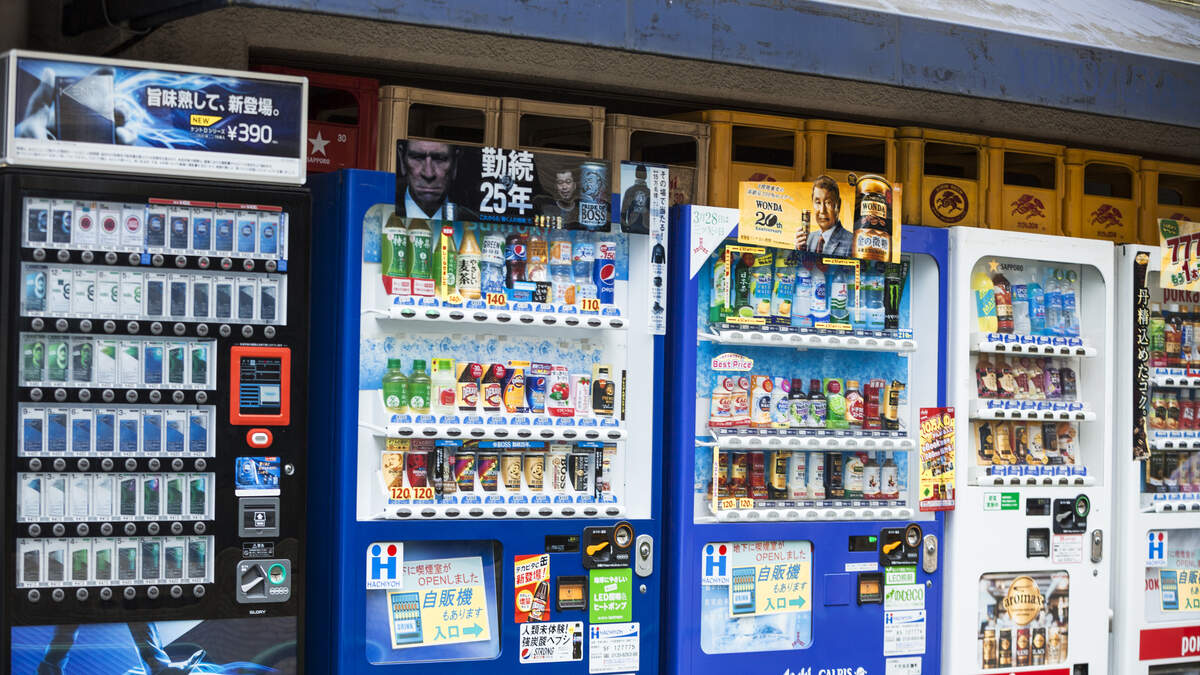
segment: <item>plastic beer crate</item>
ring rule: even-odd
[[[1139,238],[1142,244],[1159,245],[1157,219],[1162,218],[1200,222],[1200,166],[1178,163],[1142,160],[1141,167],[1142,207],[1139,231]]]
[[[374,169],[376,157],[378,100],[379,82],[374,79],[318,72],[271,65],[261,65],[254,68],[259,71],[308,77],[309,84],[308,94],[307,169],[308,173],[333,171],[345,168]]]
[[[889,127],[825,120],[809,120],[804,122],[807,151],[805,180],[814,180],[821,175],[828,175],[844,185],[851,173],[861,176],[871,174],[880,175],[894,183],[898,180],[896,130]]]
[[[396,141],[403,139],[435,140],[459,145],[498,146],[500,99],[495,97],[429,90],[397,86],[385,86],[380,91],[379,109],[380,127],[378,154],[378,169],[393,173],[396,169]]]
[[[1136,156],[1070,148],[1064,155],[1067,182],[1064,209],[1065,231],[1072,236],[1103,239],[1119,244],[1136,242],[1138,238],[1139,208],[1141,199],[1139,170],[1140,158]]]
[[[604,148],[605,109],[599,106],[577,105],[504,97],[500,103],[500,143],[502,147],[602,159]]]
[[[898,128],[899,145],[899,180],[902,186],[902,223],[942,227],[958,225],[979,227],[983,225],[988,166],[986,148],[987,138],[979,135],[913,127]]]
[[[615,162],[630,160],[666,164],[670,171],[670,204],[706,204],[709,154],[709,126],[703,123],[615,114],[609,114],[606,121],[605,136],[606,149],[604,157]]]
[[[709,128],[707,196],[706,205],[737,209],[740,194],[739,183],[743,181],[770,181],[781,182],[802,180],[805,156],[804,122],[800,119],[725,110],[707,110],[674,115],[673,119],[706,124]]]
[[[1010,139],[992,137],[987,140],[988,158],[987,208],[984,221],[986,227],[1016,231],[1060,235],[1065,234],[1062,217],[1063,195],[1065,191],[1064,146]]]

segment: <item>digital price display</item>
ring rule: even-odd
[[[248,425],[252,424],[285,425],[290,422],[290,376],[291,350],[283,347],[235,346],[231,348],[230,385],[230,419],[232,424]]]

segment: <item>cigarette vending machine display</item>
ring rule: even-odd
[[[9,91],[5,167],[0,173],[0,375],[0,427],[3,488],[0,672],[81,675],[201,672],[302,673],[306,430],[308,194],[302,190],[303,80],[209,71],[167,72],[172,67],[14,52],[0,66]],[[225,101],[252,93],[280,106],[274,152],[294,154],[266,159],[250,150],[192,137],[173,124],[201,99]],[[146,94],[184,85],[192,101],[164,115]],[[192,170],[203,177],[237,179],[238,184],[192,179]],[[120,171],[166,176],[121,176]],[[229,125],[245,118],[223,115]]]
[[[319,311],[315,341],[330,363],[318,376],[329,388],[314,392],[315,409],[327,412],[315,425],[315,443],[324,450],[318,528],[333,538],[320,563],[334,583],[313,600],[320,634],[330,635],[327,645],[314,650],[312,668],[326,672],[474,673],[483,670],[567,673],[658,671],[657,477],[662,339],[651,334],[650,321],[665,310],[665,240],[624,232],[609,220],[608,164],[484,147],[484,161],[498,154],[514,172],[513,190],[530,184],[528,209],[480,208],[480,149],[417,143],[399,148],[401,175],[352,170],[314,178],[318,245],[324,259],[316,280]],[[413,157],[417,153],[449,156],[455,177],[443,202],[426,211]],[[555,200],[547,196],[542,176],[561,189]]]
[[[947,580],[943,665],[953,673],[1027,672],[1101,675],[1107,671],[1109,564],[1106,540],[1111,532],[1111,425],[1113,292],[1112,247],[1107,243],[968,228],[950,229],[951,275],[949,389],[959,414],[957,427],[962,459],[957,477],[960,506],[947,523]]]
[[[910,226],[887,237],[903,251],[891,261],[822,256],[798,250],[740,243],[738,210],[693,206],[673,210],[672,250],[690,252],[671,261],[672,308],[668,362],[676,383],[669,401],[668,491],[669,563],[666,672],[939,673],[942,516],[920,506],[946,505],[954,498],[933,481],[921,490],[918,431],[924,411],[938,427],[949,410],[941,409],[946,232]],[[944,465],[928,465],[929,473],[954,470],[950,453]]]
[[[1196,391],[1200,386],[1200,354],[1196,340],[1200,294],[1165,287],[1160,247],[1124,246],[1116,248],[1117,281],[1117,383],[1115,436],[1117,559],[1112,591],[1123,610],[1115,613],[1112,646],[1113,671],[1135,675],[1182,675],[1200,670],[1200,430],[1196,423]]]

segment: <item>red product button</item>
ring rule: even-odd
[[[260,449],[269,447],[273,441],[273,436],[270,430],[262,428],[253,428],[248,431],[246,437],[247,442],[251,447]]]
[[[1172,658],[1178,658],[1200,654],[1200,625],[1155,629],[1140,631],[1140,646],[1139,659],[1143,661]]]

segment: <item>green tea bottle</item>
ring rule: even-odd
[[[410,399],[409,380],[402,371],[402,361],[398,359],[388,359],[387,365],[388,369],[382,380],[382,393],[385,407],[390,413],[401,414],[408,412]]]
[[[412,373],[408,381],[409,407],[414,414],[428,414],[430,410],[431,386],[431,379],[426,368],[426,361],[421,359],[414,359]]]

